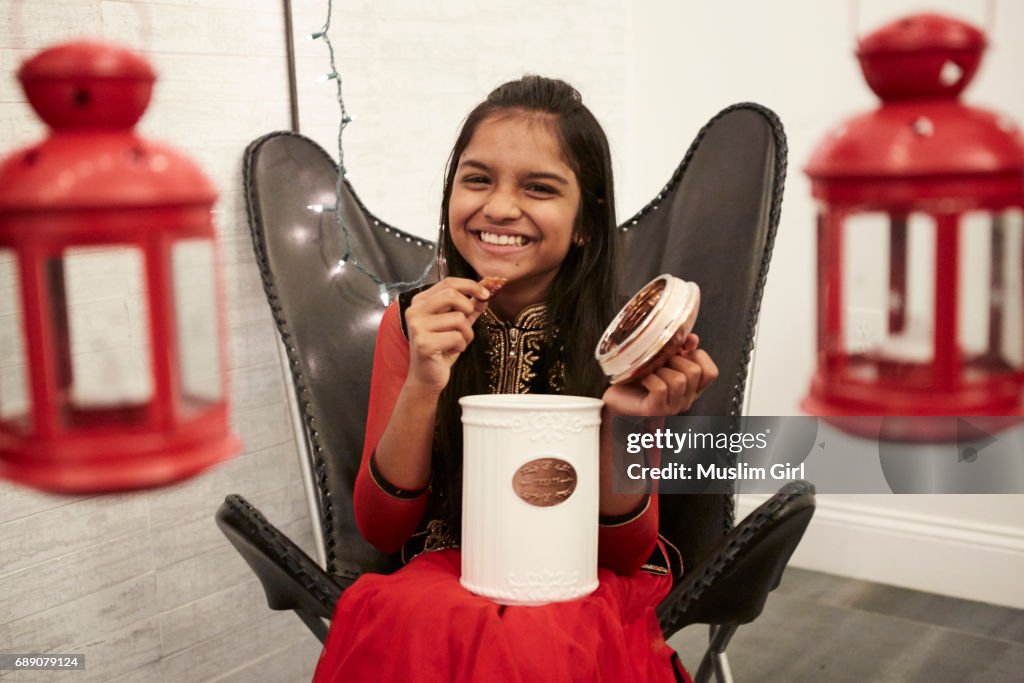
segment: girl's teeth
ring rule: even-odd
[[[492,233],[481,232],[480,236],[483,242],[499,245],[524,246],[527,239],[521,236],[501,235],[492,234]]]

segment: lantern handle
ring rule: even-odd
[[[860,44],[860,5],[859,0],[848,0],[848,25],[851,38],[855,48]]]
[[[994,35],[996,11],[996,4],[995,0],[986,0],[985,15],[985,33],[988,37]]]
[[[147,5],[139,3],[129,3],[135,8],[140,24],[138,34],[141,44],[140,51],[151,43],[152,33],[152,17]],[[13,0],[10,25],[11,29],[12,42],[11,46],[15,49],[24,49],[24,34],[22,28],[22,0]],[[66,36],[64,40],[74,38],[74,36]]]
[[[848,0],[848,24],[850,28],[850,33],[855,47],[859,45],[861,39],[860,20],[861,16],[860,7],[860,0]],[[996,13],[996,0],[985,0],[985,5],[983,23],[985,36],[994,36]]]

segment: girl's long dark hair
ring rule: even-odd
[[[459,160],[480,123],[490,117],[524,115],[546,118],[561,147],[565,163],[575,172],[582,193],[574,227],[574,239],[548,294],[548,341],[554,341],[555,326],[559,330],[558,343],[550,347],[560,354],[565,368],[565,394],[600,397],[608,384],[593,355],[599,337],[617,310],[616,231],[612,168],[608,142],[603,130],[576,90],[564,81],[531,75],[499,86],[469,114],[454,145],[447,167],[441,209],[438,254],[438,275],[479,279],[479,275],[456,249],[450,236],[449,205]],[[487,332],[479,320],[474,327],[475,339],[453,365],[450,380],[439,399],[432,479],[441,508],[438,512],[458,529],[461,521],[462,424],[458,398],[468,395],[488,393]]]

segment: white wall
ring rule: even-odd
[[[808,181],[802,170],[814,146],[829,129],[853,114],[874,107],[877,100],[865,84],[853,53],[854,37],[909,12],[943,10],[979,25],[986,24],[986,2],[948,1],[839,2],[730,0],[718,3],[640,1],[629,4],[629,141],[622,191],[624,213],[643,204],[669,176],[698,127],[723,106],[743,100],[757,101],[777,111],[787,130],[790,162],[781,222],[762,308],[753,385],[751,414],[775,415],[797,414],[813,370],[815,265],[813,233],[814,211]],[[794,560],[797,565],[938,592],[1024,607],[1024,592],[1014,577],[1024,574],[1024,496],[821,496],[818,515]],[[1024,93],[1019,86],[1024,45],[1018,38],[1024,23],[1024,4],[1010,0],[995,1],[994,29],[989,33],[990,47],[972,86],[964,93],[966,101],[1002,111],[1020,124],[1024,121]],[[750,497],[741,508],[748,511],[757,499]],[[859,20],[850,11],[860,5]]]

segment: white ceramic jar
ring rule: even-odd
[[[596,589],[599,498],[599,450],[601,401],[593,398],[558,395],[524,394],[472,395],[461,399],[463,429],[462,586],[502,604],[536,605],[582,597]]]

